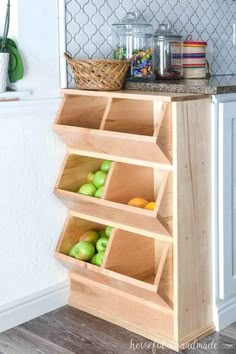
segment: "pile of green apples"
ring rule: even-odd
[[[90,196],[98,198],[101,198],[103,194],[105,182],[106,182],[107,175],[110,169],[112,162],[113,161],[105,160],[101,165],[100,170],[98,171],[90,172],[87,177],[86,183],[80,187],[80,189],[76,192],[83,195]]]
[[[79,242],[72,246],[68,254],[70,256],[82,261],[88,262],[98,266],[101,266],[107,245],[113,228],[111,226],[107,226],[104,230],[97,231],[91,230],[86,231],[85,233],[81,235]]]

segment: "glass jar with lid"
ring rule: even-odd
[[[179,35],[170,31],[170,24],[161,24],[157,30],[154,34],[154,70],[155,78],[160,79],[174,79],[183,77],[183,47],[182,36]]]
[[[153,62],[153,26],[149,24],[138,18],[137,14],[133,12],[128,12],[126,16],[119,22],[112,25],[113,31],[114,53],[114,59],[119,60],[130,60],[130,69],[129,73],[131,77],[136,77],[149,78],[152,76],[153,72],[152,66]]]

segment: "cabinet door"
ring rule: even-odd
[[[236,294],[236,102],[228,102],[219,104],[219,186],[219,282],[220,290],[219,295],[222,300]]]

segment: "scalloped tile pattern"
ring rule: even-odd
[[[195,40],[206,40],[209,44],[209,59],[211,63],[211,70],[214,75],[220,75],[236,73],[236,50],[233,46],[232,40],[233,32],[232,24],[236,21],[236,1],[232,0],[142,0],[65,0],[66,12],[66,40],[67,50],[73,57],[88,57],[95,58],[111,57],[113,49],[112,40],[111,24],[118,21],[124,17],[127,11],[137,10],[148,23],[152,23],[155,28],[164,21],[169,21],[172,25],[174,31],[183,34],[184,39],[190,33]],[[74,85],[70,71],[68,73],[68,85],[73,88]]]

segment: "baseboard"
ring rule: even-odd
[[[54,310],[67,304],[68,300],[69,292],[69,282],[64,282],[59,284],[43,290],[8,304],[0,307],[0,333],[5,331],[11,328],[19,325],[32,319]]]
[[[215,319],[216,331],[220,331],[227,327],[236,321],[236,297],[220,302],[216,305],[215,314]]]

